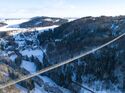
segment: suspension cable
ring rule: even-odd
[[[97,93],[95,91],[87,87],[82,85],[79,83],[75,81],[73,81],[71,82],[77,85],[86,90],[92,93]]]

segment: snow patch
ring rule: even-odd
[[[17,55],[12,55],[11,54],[10,59],[14,62],[17,57]]]
[[[40,20],[39,22],[35,23],[35,25],[38,25],[42,23]]]
[[[55,85],[56,85],[51,79],[46,76],[38,76],[45,82],[43,83],[47,83],[52,86]]]
[[[23,60],[21,66],[23,68],[24,68],[31,73],[35,73],[36,71],[36,65],[32,62]]]
[[[26,50],[21,51],[21,54],[25,56],[27,55],[29,57],[33,56],[31,55],[36,56],[42,56],[43,54],[43,52],[42,51],[38,49],[34,50],[29,49],[28,51],[28,49]]]
[[[38,27],[34,29],[37,30],[40,32],[44,32],[44,31],[49,29],[53,29],[59,26],[60,25],[55,25],[51,26],[43,27]]]
[[[47,21],[54,21],[52,19],[48,18],[43,20]]]
[[[38,49],[35,50],[29,49],[25,50],[19,52],[24,56],[28,55],[26,56],[31,57],[32,55],[36,57],[40,60],[41,63],[43,58],[43,54],[42,50]]]
[[[75,18],[68,18],[68,22],[70,22],[76,20]]]

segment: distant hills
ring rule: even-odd
[[[35,18],[30,18],[32,19],[19,25],[21,27],[19,28],[23,28],[36,27],[43,27],[56,25],[60,25],[65,23],[68,22],[68,19],[59,18],[53,17],[33,17]]]

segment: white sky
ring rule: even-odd
[[[0,17],[9,18],[7,17],[11,18],[20,17],[26,17],[41,16],[45,16],[62,17],[77,17],[92,16],[96,16],[105,15],[110,16],[125,15],[125,0],[0,0],[1,1],[0,6]]]

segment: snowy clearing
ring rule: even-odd
[[[29,61],[24,61],[23,59],[21,66],[23,68],[24,68],[31,73],[35,73],[36,71],[36,67],[34,63]]]

